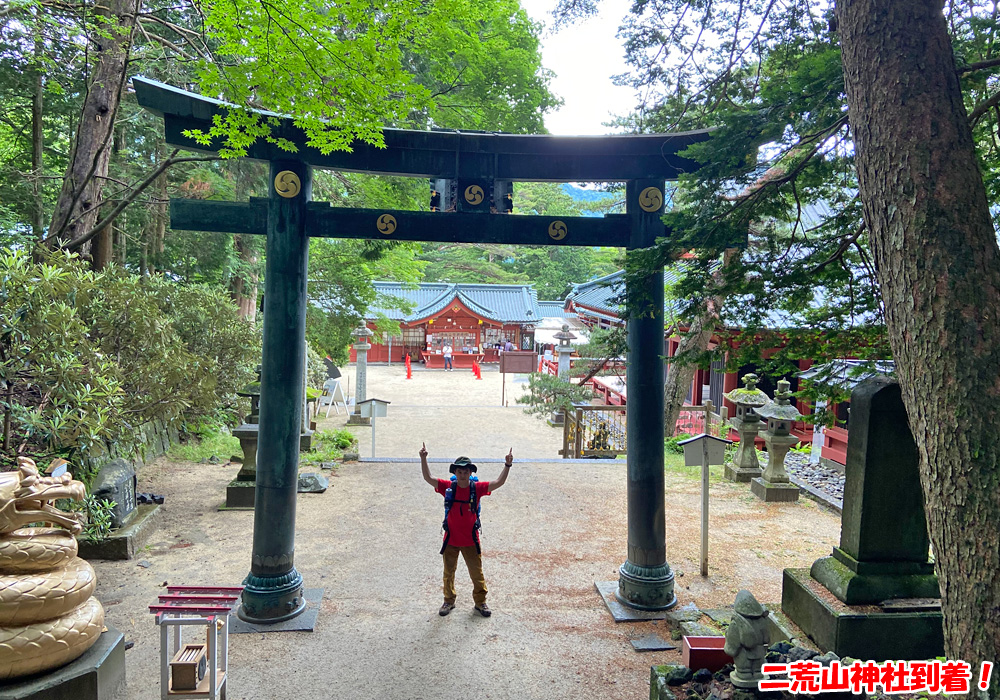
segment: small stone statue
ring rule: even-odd
[[[732,621],[726,632],[724,651],[734,659],[735,670],[730,673],[730,680],[736,687],[756,690],[760,681],[765,679],[761,669],[768,648],[769,634],[766,618],[769,613],[760,604],[748,590],[741,590],[736,596]]]

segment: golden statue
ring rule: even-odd
[[[18,471],[0,473],[0,680],[17,678],[59,667],[79,657],[96,642],[104,628],[104,611],[100,602],[91,597],[96,585],[96,576],[90,564],[77,556],[77,542],[74,535],[82,531],[79,515],[57,510],[52,503],[56,499],[84,500],[85,486],[67,473],[57,477],[40,476],[34,461],[18,457]]]

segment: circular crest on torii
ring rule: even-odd
[[[484,190],[478,185],[471,185],[465,189],[464,195],[466,200],[469,204],[477,205],[484,201]]]
[[[395,217],[390,214],[382,214],[377,221],[377,228],[379,232],[385,235],[390,235],[395,232],[397,225],[397,221]]]
[[[568,228],[564,221],[559,220],[551,222],[548,228],[548,235],[554,240],[558,241],[564,239],[568,234]]]
[[[281,197],[288,198],[293,198],[297,196],[301,190],[301,183],[299,178],[294,172],[286,170],[278,173],[275,178],[274,183],[275,190]]]
[[[639,195],[639,205],[642,210],[648,212],[656,212],[663,208],[663,194],[657,187],[651,186],[642,190]]]

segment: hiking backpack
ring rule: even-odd
[[[473,537],[476,545],[477,553],[481,553],[479,538],[479,532],[481,528],[481,522],[480,518],[481,506],[476,487],[478,480],[477,476],[470,476],[469,495],[468,503],[471,511],[475,512],[476,518],[473,533]],[[450,533],[448,525],[448,518],[451,508],[454,503],[457,489],[457,477],[452,474],[450,487],[446,488],[444,506],[445,510],[444,519],[442,525],[445,535],[440,553],[443,554],[450,538]]]

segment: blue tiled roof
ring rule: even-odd
[[[574,312],[565,311],[565,301],[538,301],[538,305],[543,317],[565,318],[575,316]]]
[[[621,320],[619,316],[620,307],[612,302],[613,297],[622,295],[624,291],[624,270],[619,271],[585,283],[574,285],[567,298],[572,300],[575,304],[582,305],[603,313],[595,315],[612,320]],[[663,270],[664,285],[668,288],[678,281],[678,273],[675,267],[668,267]],[[664,309],[665,313],[678,314],[681,306],[675,299],[665,298]]]
[[[536,323],[543,317],[537,298],[537,291],[529,285],[422,283],[416,285],[393,282],[378,281],[373,283],[377,294],[376,302],[368,309],[368,317],[372,318],[380,314],[397,321],[414,321],[431,316],[443,310],[456,299],[480,316],[500,322],[527,323]],[[393,305],[388,297],[402,298],[414,305],[412,311],[405,313]]]

